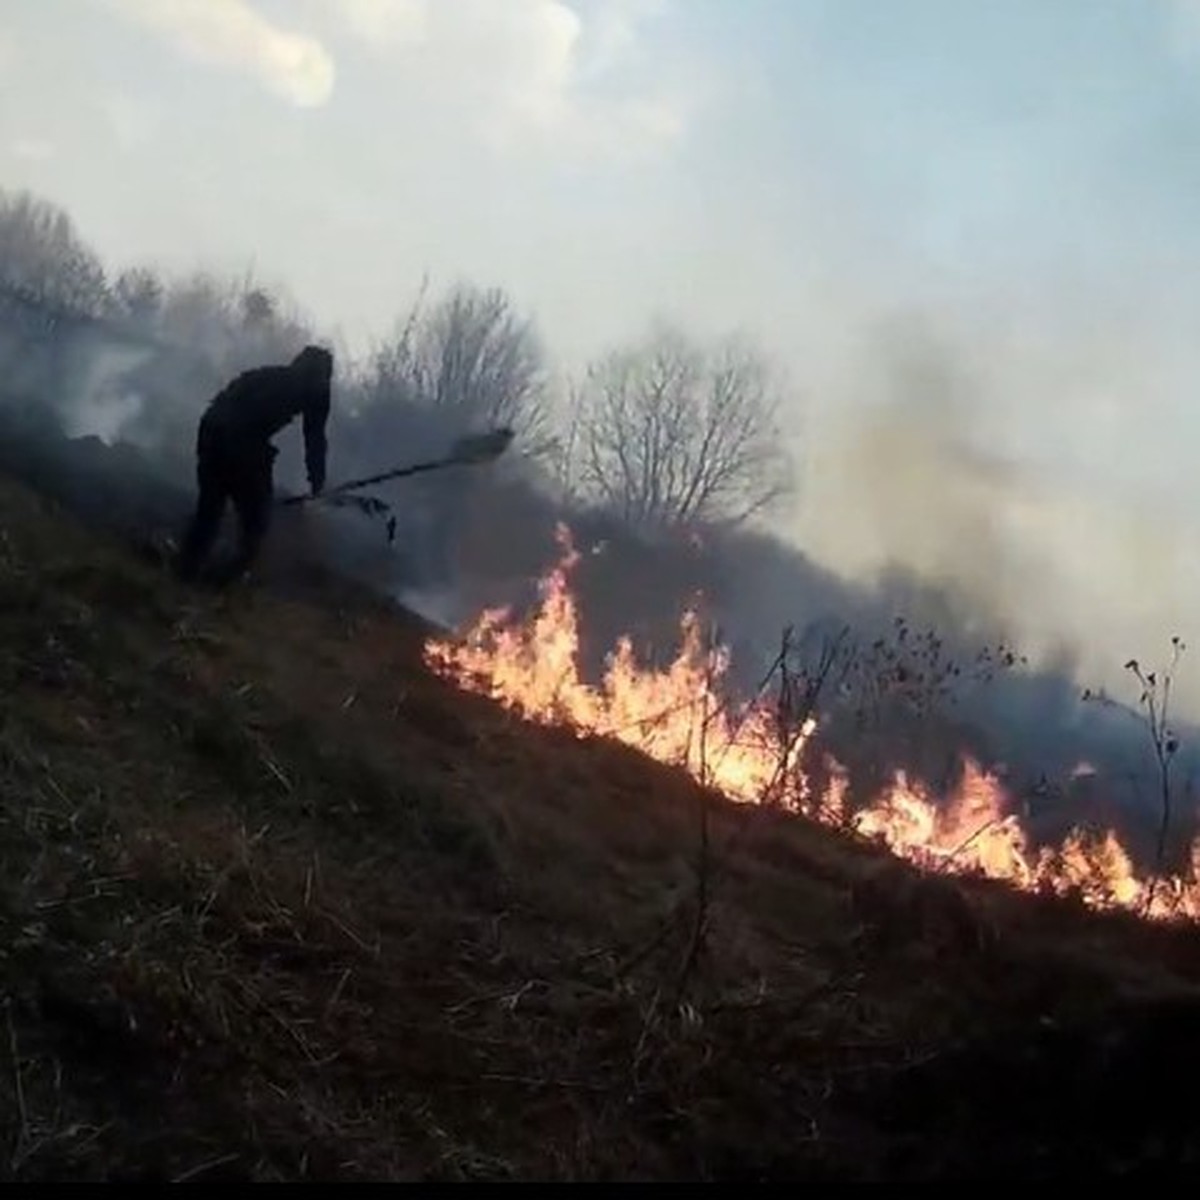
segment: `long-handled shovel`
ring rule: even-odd
[[[514,434],[510,428],[500,428],[483,434],[463,436],[455,443],[448,454],[440,458],[398,468],[343,483],[316,496],[305,494],[287,497],[281,501],[281,505],[292,505],[329,500],[333,501],[347,493],[375,484],[403,478],[430,471],[458,465],[474,465],[493,461],[501,456],[512,442]]]
[[[343,483],[316,496],[309,494],[287,497],[281,501],[281,505],[292,506],[310,502],[325,502],[336,507],[351,507],[369,516],[386,518],[387,543],[394,542],[397,522],[390,505],[374,496],[357,494],[359,489],[375,484],[408,477],[421,473],[461,465],[474,465],[494,461],[506,451],[514,436],[512,429],[505,427],[483,434],[466,436],[459,439],[444,457],[399,468]]]

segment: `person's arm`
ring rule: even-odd
[[[329,391],[325,390],[310,400],[304,409],[303,428],[305,444],[305,457],[308,480],[312,493],[316,495],[323,491],[326,476],[327,439],[325,430],[330,406]]]

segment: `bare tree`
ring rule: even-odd
[[[305,321],[276,293],[263,288],[250,277],[221,277],[200,272],[159,281],[152,273],[137,269],[119,277],[113,287],[113,308],[132,323],[152,331],[161,348],[149,362],[140,365],[125,382],[128,393],[141,399],[141,409],[124,434],[139,444],[186,458],[194,446],[196,422],[209,398],[236,373],[254,367],[287,361],[312,337]]]
[[[133,267],[124,270],[118,275],[111,288],[111,304],[116,316],[123,317],[142,325],[151,325],[160,317],[166,293],[163,282],[152,269],[145,267]]]
[[[371,388],[380,398],[393,397],[436,412],[454,430],[504,425],[517,429],[527,440],[543,431],[546,419],[546,377],[542,348],[530,321],[518,315],[504,291],[460,285],[427,311],[422,310],[420,297],[395,337],[377,349],[372,364]]]
[[[1161,671],[1147,670],[1134,658],[1126,662],[1125,667],[1140,686],[1139,707],[1141,711],[1141,721],[1148,735],[1155,763],[1159,801],[1159,824],[1156,842],[1156,869],[1159,877],[1164,873],[1175,797],[1174,769],[1180,746],[1180,739],[1170,723],[1172,688],[1180,660],[1186,649],[1184,641],[1176,634],[1171,639],[1172,656],[1169,665]],[[1114,704],[1104,690],[1085,689],[1083,700],[1110,705]],[[1152,904],[1157,878],[1147,893],[1146,905]]]
[[[250,276],[223,278],[201,272],[171,280],[160,299],[158,320],[164,334],[174,342],[189,347],[210,361],[216,374],[222,375],[273,362],[287,361],[312,337],[307,321],[279,294],[260,285]]]
[[[39,303],[84,315],[98,315],[104,311],[108,297],[105,272],[96,254],[80,237],[67,213],[50,203],[26,192],[10,193],[0,191],[0,283],[26,294]]]
[[[646,530],[677,529],[701,524],[736,526],[769,509],[790,490],[792,462],[781,442],[778,421],[781,398],[771,366],[755,348],[733,337],[707,350],[671,328],[659,328],[640,344],[610,354],[592,366],[575,395],[580,480],[584,490],[635,528]]]

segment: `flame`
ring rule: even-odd
[[[580,736],[611,737],[661,762],[682,767],[702,783],[741,803],[781,803],[820,821],[884,843],[892,853],[930,871],[981,875],[1027,891],[1076,896],[1095,909],[1128,909],[1157,920],[1200,920],[1200,838],[1195,844],[1188,876],[1141,877],[1116,834],[1072,830],[1058,847],[1034,847],[999,779],[965,755],[961,780],[950,795],[941,799],[900,770],[872,803],[851,811],[846,768],[826,754],[824,778],[819,783],[801,768],[818,723],[811,715],[790,731],[781,728],[777,711],[760,699],[735,709],[723,701],[721,684],[730,664],[725,647],[707,643],[697,614],[687,611],[681,621],[681,647],[673,663],[661,670],[639,665],[629,638],[621,638],[610,655],[601,682],[591,685],[580,676],[578,611],[568,580],[580,558],[565,527],[558,528],[561,558],[540,583],[540,605],[529,621],[517,621],[509,609],[486,610],[460,644],[433,639],[424,647],[427,664],[465,689],[489,696],[532,722],[569,727]],[[1080,764],[1077,774],[1091,774],[1090,764]]]

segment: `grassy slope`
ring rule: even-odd
[[[316,606],[251,593],[220,600],[185,593],[19,489],[0,485],[0,871],[0,1178],[608,1178],[901,1177],[1106,1171],[1197,1162],[1197,1138],[1170,1092],[1190,1086],[1200,1065],[1197,939],[983,889],[919,884],[875,854],[788,818],[710,804],[721,867],[695,969],[680,971],[695,941],[693,868],[700,794],[689,782],[620,748],[532,728],[429,677],[420,665],[420,624],[343,594]]]

